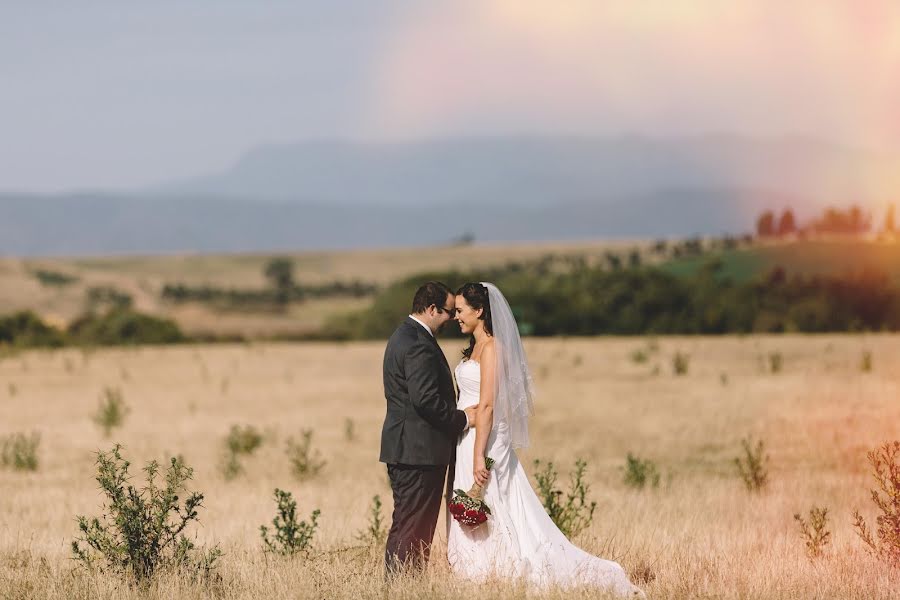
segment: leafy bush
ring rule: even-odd
[[[262,433],[252,425],[243,426],[233,425],[224,441],[225,455],[222,466],[223,474],[228,481],[243,472],[243,467],[239,460],[241,456],[250,455],[261,446],[263,439]]]
[[[761,491],[768,484],[768,468],[769,456],[764,453],[764,444],[762,440],[758,441],[755,447],[753,447],[750,438],[742,439],[742,446],[744,450],[744,454],[743,458],[739,457],[734,459],[735,464],[742,479],[748,491],[755,492]]]
[[[32,432],[29,436],[19,432],[0,437],[0,466],[19,471],[36,471],[39,464],[37,453],[41,435],[37,432]]]
[[[65,344],[65,335],[59,330],[45,323],[34,313],[30,311],[21,311],[10,315],[0,317],[0,346],[7,345],[15,347],[59,347]]]
[[[297,504],[290,493],[276,488],[274,494],[278,513],[273,520],[274,538],[269,538],[269,529],[264,525],[260,525],[260,533],[267,550],[274,553],[291,556],[299,552],[308,552],[318,525],[319,509],[315,509],[311,514],[309,524],[305,521],[297,521],[296,510]]]
[[[159,482],[160,465],[153,460],[144,467],[148,483],[139,489],[130,484],[129,463],[121,455],[118,443],[110,452],[98,452],[96,463],[98,468],[97,481],[107,500],[100,518],[77,517],[80,535],[70,544],[74,558],[85,566],[104,568],[137,582],[146,582],[164,569],[183,569],[195,576],[209,577],[221,552],[217,545],[207,552],[198,550],[183,532],[193,522],[198,521],[198,509],[202,507],[203,493],[193,492],[182,502],[180,498],[194,472],[178,458],[173,458]]]
[[[871,498],[880,514],[874,519],[878,529],[871,532],[866,521],[858,511],[854,511],[854,525],[857,534],[865,545],[869,553],[890,566],[900,568],[900,442],[894,441],[867,453],[868,458],[878,489],[871,490]]]
[[[301,480],[305,480],[316,476],[322,469],[326,463],[321,457],[320,451],[312,449],[312,441],[313,429],[306,429],[301,432],[301,440],[298,442],[292,437],[287,440],[287,453],[294,475]]]
[[[873,367],[872,352],[867,350],[862,353],[860,364],[860,370],[863,372],[871,372]]]
[[[673,373],[678,376],[688,374],[690,358],[686,353],[676,352],[672,359]]]
[[[101,309],[130,309],[133,304],[133,299],[131,295],[113,286],[107,285],[89,287],[86,291],[86,308],[87,312],[94,312]]]
[[[182,342],[186,339],[174,321],[139,313],[126,308],[117,308],[100,315],[91,313],[74,321],[69,327],[69,333],[73,340],[85,344],[110,345],[167,344]]]
[[[659,487],[660,475],[654,462],[650,460],[643,460],[635,456],[629,452],[626,458],[626,464],[624,468],[624,483],[631,487],[642,489],[649,484],[653,488]]]
[[[794,518],[798,523],[801,535],[805,541],[807,556],[812,560],[822,556],[825,546],[830,543],[831,533],[827,528],[828,524],[828,508],[818,508],[814,506],[809,512],[809,521],[804,520],[802,516],[798,513],[794,514]]]
[[[50,286],[63,287],[79,281],[79,277],[56,271],[45,269],[36,269],[31,272],[43,286]]]
[[[384,517],[381,512],[382,504],[379,494],[372,497],[372,503],[369,510],[369,519],[367,527],[357,533],[355,537],[360,541],[372,545],[378,545],[385,542],[387,535],[387,530],[384,523]]]
[[[556,488],[557,473],[552,462],[547,463],[543,470],[540,470],[541,460],[534,460],[535,474],[539,495],[546,511],[558,528],[568,537],[573,537],[590,526],[597,503],[593,501],[588,504],[586,500],[589,487],[584,481],[584,476],[587,464],[584,460],[578,459],[570,479],[570,488],[562,501],[563,491]]]
[[[122,425],[125,416],[129,413],[129,409],[125,403],[122,392],[119,388],[105,387],[101,395],[101,400],[97,411],[93,417],[94,422],[103,430],[105,437],[109,437],[113,429]]]
[[[631,361],[637,364],[641,364],[646,363],[649,359],[649,355],[647,351],[643,349],[637,349],[631,352],[630,357]]]

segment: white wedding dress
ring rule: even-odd
[[[473,529],[459,524],[448,515],[448,560],[453,571],[466,579],[482,580],[493,577],[520,579],[538,587],[557,586],[591,586],[614,597],[645,598],[644,593],[630,582],[624,570],[618,563],[593,556],[573,545],[548,516],[510,444],[509,433],[505,424],[495,425],[489,437],[486,455],[494,460],[489,481],[484,490],[484,499],[492,512],[486,523]],[[458,442],[453,489],[468,490],[474,482],[473,469],[475,430],[473,426],[465,432]],[[460,392],[458,408],[462,409],[479,403],[480,364],[468,359],[459,363],[454,371]]]

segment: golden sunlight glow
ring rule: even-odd
[[[489,131],[619,134],[628,133],[663,136],[725,132],[765,137],[801,134],[877,148],[900,145],[900,33],[900,2],[821,3],[808,0],[786,3],[769,0],[687,0],[658,2],[626,0],[459,0],[450,7],[427,9],[403,24],[385,47],[373,85],[374,100],[368,126],[372,135],[422,136]],[[838,197],[856,190],[863,196],[900,197],[900,183],[894,170],[861,174],[852,190],[836,189]],[[820,174],[824,188],[830,187],[831,174]]]

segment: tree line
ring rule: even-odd
[[[408,303],[418,285],[427,280],[443,280],[452,286],[471,281],[493,281],[505,292],[523,333],[539,336],[575,335],[718,334],[734,333],[875,331],[900,329],[900,290],[882,273],[868,271],[842,276],[813,276],[791,275],[778,266],[764,276],[739,284],[722,275],[722,261],[713,257],[692,277],[679,277],[652,267],[612,270],[582,265],[567,272],[536,275],[526,268],[431,272],[408,278],[389,287],[378,295],[370,308],[328,324],[324,337],[376,339],[387,337],[409,311]]]
[[[335,281],[318,285],[303,285],[297,282],[294,272],[294,262],[288,257],[277,257],[268,261],[263,268],[263,274],[267,283],[266,288],[226,288],[209,285],[192,286],[180,283],[165,284],[160,294],[163,300],[174,303],[197,302],[212,304],[223,308],[238,309],[282,309],[291,303],[298,302],[313,298],[346,297],[359,298],[373,295],[378,290],[376,285],[355,280],[348,282]]]
[[[830,207],[826,208],[820,216],[803,225],[799,224],[793,212],[790,208],[785,209],[779,216],[773,211],[767,210],[760,214],[756,222],[756,233],[758,237],[765,238],[796,236],[802,237],[811,234],[825,234],[862,235],[871,232],[873,225],[873,216],[855,204],[846,210]],[[881,232],[890,235],[897,233],[894,214],[894,206],[890,205],[886,212]]]

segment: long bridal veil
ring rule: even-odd
[[[488,290],[497,361],[497,374],[495,386],[494,415],[495,423],[505,424],[508,428],[512,448],[527,448],[529,444],[528,420],[534,411],[534,403],[535,388],[516,321],[507,300],[493,283],[481,282]]]

